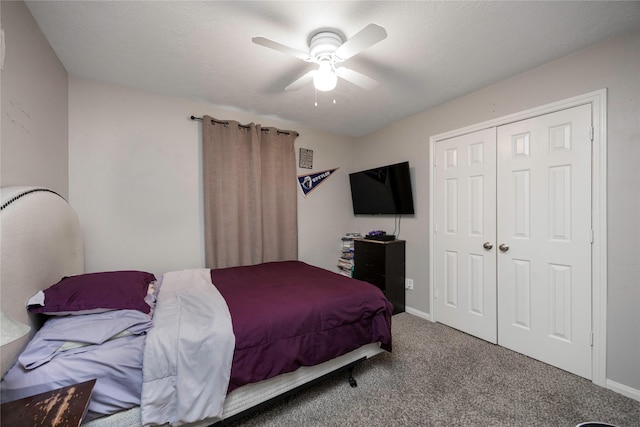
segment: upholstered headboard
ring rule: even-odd
[[[84,269],[83,241],[78,218],[68,203],[56,193],[42,187],[2,187],[0,191],[1,204],[0,219],[0,305],[3,312],[18,321],[33,326],[30,335],[6,345],[0,348],[2,376],[6,373],[37,328],[36,318],[29,315],[26,310],[26,301],[38,291],[44,289],[57,282],[63,277],[82,273]]]

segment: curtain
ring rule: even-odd
[[[257,124],[242,125],[234,121],[220,121],[205,115],[203,119],[203,174],[205,237],[205,260],[207,268],[218,268],[297,259],[297,185],[294,143],[298,133],[290,131],[280,131],[274,128],[264,128]]]

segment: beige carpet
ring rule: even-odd
[[[357,389],[348,386],[346,374],[334,377],[230,424],[234,426],[555,426],[572,427],[587,421],[600,421],[623,427],[640,427],[640,403],[593,384],[589,381],[506,349],[488,343],[440,324],[436,324],[406,313],[393,316],[394,352],[383,353],[367,361],[356,369]]]

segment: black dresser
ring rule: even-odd
[[[354,241],[354,265],[353,278],[366,281],[380,288],[394,307],[393,315],[405,311],[405,240],[381,241],[358,239]]]

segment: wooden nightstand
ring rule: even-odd
[[[0,419],[3,425],[15,427],[31,427],[46,426],[61,427],[80,426],[88,407],[89,402],[96,379],[72,385],[2,404],[0,408]]]

